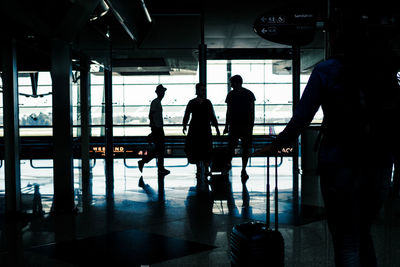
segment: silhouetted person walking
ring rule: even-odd
[[[169,170],[165,169],[164,164],[165,137],[163,126],[163,111],[162,107],[161,102],[165,94],[166,89],[163,85],[159,84],[156,88],[155,93],[156,91],[157,97],[151,103],[150,111],[149,116],[151,131],[151,141],[154,143],[155,147],[153,150],[149,151],[148,155],[144,156],[143,159],[138,161],[138,166],[141,173],[143,170],[143,166],[150,161],[157,155],[157,165],[159,174],[169,174],[170,172]]]
[[[384,43],[376,43],[384,40],[384,36],[377,32],[371,32],[378,25],[369,25],[367,21],[359,23],[368,16],[357,12],[358,8],[337,13],[338,17],[331,25],[330,31],[334,54],[331,58],[319,64],[314,68],[294,115],[272,145],[267,146],[255,153],[275,153],[285,146],[291,144],[310,123],[321,105],[324,115],[324,129],[319,151],[319,169],[321,189],[325,205],[326,216],[334,247],[336,267],[376,267],[377,263],[372,238],[370,233],[372,221],[377,214],[389,192],[394,147],[399,148],[394,124],[399,113],[399,88],[396,76],[398,70],[394,55]]]
[[[245,183],[249,177],[246,171],[249,156],[252,143],[252,138],[255,116],[255,95],[249,90],[242,87],[243,81],[242,77],[239,75],[235,75],[230,78],[229,82],[233,90],[229,92],[226,98],[227,107],[226,120],[226,124],[223,134],[228,133],[228,150],[232,159],[234,155],[234,151],[238,144],[239,139],[241,140],[242,150],[242,164],[241,177],[242,183]]]
[[[218,137],[220,134],[218,124],[212,104],[210,100],[206,99],[206,89],[205,85],[198,83],[196,86],[196,93],[197,97],[189,101],[186,108],[183,120],[183,133],[186,134],[187,124],[191,115],[188,134],[186,139],[185,150],[189,163],[197,165],[197,175],[200,177],[201,168],[199,163],[204,162],[205,172],[206,176],[210,175],[209,167],[212,156],[212,136],[211,125],[215,127]]]

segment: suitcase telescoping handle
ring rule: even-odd
[[[267,207],[266,220],[267,229],[271,228],[270,227],[270,158],[271,157],[267,156],[267,183],[266,187],[267,193],[267,199],[266,203]],[[277,156],[275,156],[275,190],[274,194],[275,212],[275,229],[277,232],[278,228],[278,172],[277,167],[278,169],[277,160]]]

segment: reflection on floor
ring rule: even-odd
[[[59,260],[81,266],[125,266],[148,265],[167,260],[177,258],[215,248],[216,247],[193,242],[135,230],[125,230],[127,231],[114,232],[99,236],[90,237],[82,239],[76,239],[68,241],[64,241],[53,244],[45,245],[29,249],[29,252],[44,255]]]
[[[146,168],[141,175],[137,169],[124,170],[120,168],[115,174],[115,198],[107,200],[102,194],[95,194],[88,204],[79,196],[76,200],[79,210],[77,214],[52,216],[47,213],[42,217],[32,217],[17,221],[13,220],[5,222],[4,216],[0,215],[0,266],[92,266],[112,262],[112,266],[139,266],[143,265],[160,266],[230,266],[229,253],[229,236],[232,228],[235,224],[251,220],[265,220],[265,169],[251,166],[248,170],[250,177],[245,187],[240,182],[240,168],[233,168],[225,193],[216,195],[204,180],[195,178],[193,165],[185,168],[170,166],[171,174],[164,177],[157,177],[155,168]],[[292,190],[287,186],[290,182],[290,173],[282,169],[279,184],[279,218],[280,228],[285,240],[285,265],[290,267],[315,266],[334,266],[332,261],[333,251],[325,219],[316,217],[300,218],[294,214]],[[373,233],[380,266],[400,266],[400,199],[389,199],[373,226]],[[51,195],[42,194],[47,206]],[[93,186],[101,180],[99,176]],[[4,195],[0,204],[4,205]],[[129,174],[121,176],[121,172]]]

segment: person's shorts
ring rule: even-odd
[[[252,138],[253,128],[245,127],[231,127],[229,134],[229,143],[235,147],[237,146],[239,139],[241,140],[243,153],[244,151],[249,152],[252,145]]]

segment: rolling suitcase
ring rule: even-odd
[[[275,157],[275,226],[273,231],[270,227],[270,187],[269,183],[270,177],[270,161],[268,156],[267,161],[267,208],[266,223],[255,221],[239,224],[234,226],[231,233],[231,262],[232,266],[259,266],[284,267],[284,240],[282,235],[278,230],[278,201],[277,178],[277,157]]]
[[[228,174],[230,167],[230,157],[226,148],[224,147],[215,147],[213,150],[213,154],[211,163],[210,167],[211,173],[211,177],[209,182],[211,187],[211,192],[214,200],[227,200],[229,196],[229,174]]]
[[[226,147],[214,147],[213,152],[211,164],[211,172],[217,172],[226,173],[230,170],[231,166],[231,158]]]

